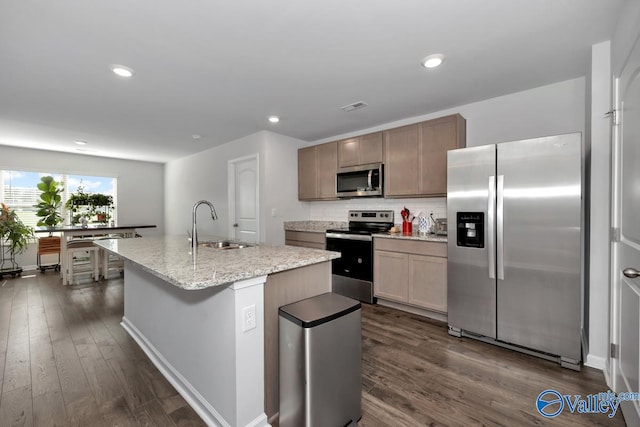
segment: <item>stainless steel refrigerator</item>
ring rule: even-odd
[[[448,187],[447,191],[448,239],[448,314],[449,332],[453,335],[466,335],[559,361],[564,366],[578,370],[581,356],[582,298],[581,271],[582,154],[580,133],[569,134],[460,149],[448,151]]]

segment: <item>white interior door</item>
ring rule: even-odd
[[[615,159],[613,171],[614,189],[614,227],[619,228],[619,238],[613,242],[613,264],[614,268],[612,298],[612,340],[617,345],[616,355],[611,361],[613,387],[616,392],[639,392],[640,351],[640,275],[636,275],[634,271],[640,272],[640,74],[640,41],[636,41],[635,46],[617,82],[617,98],[616,107],[619,115],[615,138]],[[628,425],[640,425],[640,401],[627,401],[622,404],[624,415]]]
[[[230,230],[229,235],[233,238],[244,242],[255,243],[259,241],[259,199],[258,184],[259,180],[258,169],[258,154],[252,156],[229,161],[229,194]]]

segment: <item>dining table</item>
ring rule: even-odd
[[[156,225],[149,224],[116,225],[102,224],[90,224],[86,226],[65,225],[50,227],[38,227],[34,230],[36,234],[48,233],[50,235],[58,235],[61,237],[60,252],[60,273],[64,284],[68,284],[68,258],[67,254],[68,242],[73,239],[82,239],[93,240],[101,238],[133,238],[139,236],[137,232],[138,229],[156,228]]]

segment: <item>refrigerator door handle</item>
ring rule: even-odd
[[[496,207],[496,224],[497,256],[496,254],[497,262],[497,280],[504,280],[504,208],[503,204],[504,180],[504,175],[499,175],[497,178]]]
[[[496,193],[495,176],[490,176],[488,183],[488,195],[487,218],[487,246],[489,270],[489,279],[495,279],[495,231],[494,227],[495,223]]]

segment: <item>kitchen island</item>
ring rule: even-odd
[[[124,314],[122,325],[148,355],[152,361],[203,419],[207,424],[217,426],[265,426],[278,420],[278,306],[331,291],[331,260],[340,257],[338,253],[298,247],[261,245],[237,249],[220,249],[201,246],[192,256],[187,239],[175,237],[149,237],[145,238],[99,241],[98,245],[125,259]]]

